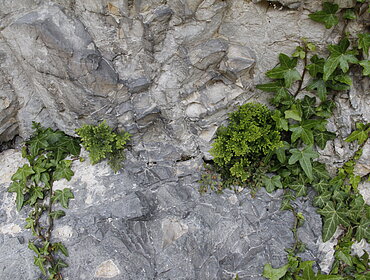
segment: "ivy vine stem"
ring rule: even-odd
[[[295,97],[299,94],[302,89],[302,86],[305,78],[306,72],[306,68],[308,63],[307,59],[308,53],[307,45],[305,44],[304,43],[303,50],[305,54],[303,61],[303,69],[301,77],[301,80],[299,80],[298,88],[293,96]]]

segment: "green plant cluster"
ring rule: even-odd
[[[370,124],[356,123],[356,130],[344,141],[357,142],[358,148],[353,157],[340,168],[334,178],[329,175],[324,164],[315,160],[318,156],[317,149],[324,149],[328,140],[334,139],[336,135],[326,129],[327,119],[332,116],[335,105],[333,99],[338,93],[348,91],[353,84],[351,71],[361,71],[364,78],[370,74],[369,59],[370,33],[349,34],[346,30],[348,21],[363,18],[363,10],[369,10],[369,4],[358,0],[356,5],[351,9],[339,9],[338,5],[327,2],[323,2],[323,10],[309,15],[311,19],[324,24],[326,28],[332,28],[340,22],[344,22],[340,41],[327,47],[328,57],[322,56],[318,53],[314,44],[305,40],[291,56],[279,54],[279,64],[265,74],[273,81],[260,85],[256,88],[274,94],[271,103],[277,109],[272,116],[280,133],[283,145],[274,150],[274,154],[269,160],[271,164],[267,175],[263,176],[262,181],[267,191],[272,192],[277,189],[285,189],[281,209],[292,211],[295,221],[292,230],[295,242],[292,248],[287,249],[289,263],[275,270],[269,263],[264,266],[263,276],[271,280],[330,279],[370,279],[369,256],[366,252],[361,256],[351,255],[351,247],[354,242],[364,239],[370,243],[370,206],[365,203],[357,188],[359,183],[366,179],[354,174],[354,167],[362,152],[362,146],[369,137]],[[298,197],[307,195],[309,188],[313,188],[316,193],[313,203],[323,220],[322,238],[324,242],[332,238],[338,227],[343,230],[335,250],[335,261],[329,275],[313,271],[314,261],[304,261],[296,255],[306,249],[298,237],[297,230],[304,222],[304,216],[295,209],[294,200]]]
[[[12,178],[12,182],[7,191],[16,193],[16,202],[17,210],[20,211],[25,204],[33,208],[26,220],[26,228],[31,229],[34,239],[29,241],[28,247],[36,253],[34,260],[34,264],[39,267],[45,279],[51,279],[60,280],[62,277],[60,270],[68,265],[60,258],[60,253],[68,257],[68,252],[65,246],[60,242],[53,242],[52,237],[52,232],[54,220],[64,217],[65,213],[62,209],[54,210],[54,205],[58,202],[63,208],[68,208],[69,199],[74,198],[73,194],[69,188],[65,188],[62,190],[53,190],[53,182],[64,178],[70,180],[74,174],[71,168],[72,160],[67,159],[67,157],[78,157],[80,152],[80,143],[78,139],[67,135],[63,132],[41,127],[39,123],[33,123],[33,128],[35,131],[31,138],[26,142],[21,155],[28,160],[30,164],[25,164],[16,171]]]
[[[112,128],[107,125],[106,121],[102,121],[98,126],[84,124],[80,129],[76,129],[76,133],[81,137],[82,144],[85,149],[89,152],[89,157],[92,164],[96,164],[102,160],[107,158],[110,166],[115,173],[119,171],[123,167],[122,163],[125,158],[125,153],[124,149],[131,136],[128,132],[114,132]]]
[[[128,133],[114,133],[110,127],[104,122],[97,126],[86,125],[76,130],[82,138],[71,137],[61,131],[44,128],[38,123],[33,122],[34,134],[26,141],[22,150],[22,156],[30,162],[20,167],[12,177],[12,182],[7,191],[16,193],[16,207],[19,212],[23,206],[28,205],[33,208],[26,220],[26,229],[30,229],[34,237],[28,244],[29,249],[35,252],[34,263],[40,270],[43,276],[38,279],[63,280],[61,269],[69,266],[62,260],[61,255],[68,256],[68,249],[60,242],[53,242],[52,235],[54,221],[66,215],[62,209],[54,209],[55,204],[59,203],[61,207],[68,208],[69,200],[75,197],[69,187],[62,190],[53,190],[53,182],[64,178],[69,181],[74,174],[71,168],[73,160],[78,160],[81,148],[80,144],[82,140],[85,147],[90,153],[90,157],[93,164],[107,157],[112,168],[116,173],[121,167],[124,156],[124,148],[130,136]]]
[[[352,84],[350,70],[358,65],[362,66],[362,76],[369,76],[369,56],[370,36],[367,32],[352,36],[343,32],[343,37],[338,44],[328,45],[329,57],[320,57],[315,51],[315,46],[308,42],[297,48],[292,58],[282,54],[279,57],[280,64],[265,74],[275,80],[271,83],[256,86],[262,90],[274,93],[272,103],[281,112],[274,117],[284,130],[283,137],[285,146],[276,150],[276,163],[271,170],[276,173],[274,182],[266,182],[267,192],[279,187],[286,189],[281,210],[291,210],[297,219],[297,215],[292,202],[295,198],[307,194],[307,187],[313,187],[317,194],[312,203],[318,208],[317,212],[322,216],[323,224],[322,238],[324,242],[331,239],[339,226],[343,231],[335,250],[335,261],[329,275],[325,275],[312,269],[314,261],[302,261],[296,254],[304,249],[296,233],[299,225],[296,223],[292,230],[296,241],[292,249],[288,249],[288,264],[274,270],[269,263],[265,265],[263,276],[269,279],[370,279],[369,256],[366,252],[360,257],[351,255],[351,247],[354,242],[363,240],[370,241],[370,208],[359,193],[357,187],[364,178],[354,174],[354,167],[362,152],[361,148],[369,136],[370,129],[368,124],[357,123],[355,131],[345,140],[349,142],[357,141],[359,146],[353,158],[345,163],[334,178],[330,177],[323,164],[313,161],[318,155],[314,147],[324,149],[327,141],[334,138],[336,134],[326,131],[326,119],[330,117],[335,106],[332,99],[338,92],[348,90]],[[338,24],[339,20],[337,13],[341,12],[341,18],[347,21],[360,17],[360,3],[353,9],[346,9],[339,11],[338,5],[324,2],[323,10],[310,15],[311,19],[325,24],[326,28],[330,28]],[[301,74],[296,68],[299,61],[304,68]],[[303,82],[309,74],[309,81],[303,88]],[[305,91],[310,93],[299,98]],[[291,88],[297,82],[295,91]]]
[[[278,147],[282,146],[279,129],[277,127],[272,115],[272,111],[264,105],[255,103],[248,103],[239,107],[239,109],[229,114],[229,122],[227,126],[223,126],[218,129],[216,138],[213,144],[213,147],[210,152],[214,158],[213,160],[218,172],[220,173],[223,181],[221,188],[232,185],[244,185],[256,180],[255,176],[258,170],[268,164],[262,160],[274,151]]]

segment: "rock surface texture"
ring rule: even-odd
[[[11,141],[18,143],[30,136],[32,120],[73,135],[75,129],[86,123],[95,123],[106,119],[111,126],[128,130],[133,136],[124,170],[114,175],[105,162],[92,166],[88,161],[74,164],[75,175],[70,182],[58,182],[61,188],[69,186],[75,195],[66,216],[57,222],[54,237],[64,242],[69,250],[69,268],[63,270],[65,278],[70,280],[85,279],[231,279],[238,273],[240,279],[263,279],[261,275],[264,263],[269,262],[274,266],[283,265],[286,254],[284,249],[293,243],[292,227],[293,217],[291,213],[280,211],[281,193],[268,194],[262,189],[254,199],[247,191],[237,195],[230,191],[222,195],[210,194],[200,195],[197,190],[204,158],[210,159],[208,152],[217,127],[226,122],[228,112],[246,102],[256,101],[265,103],[269,96],[253,88],[256,84],[267,81],[263,73],[276,65],[278,52],[291,53],[304,37],[320,46],[325,42],[335,42],[335,32],[311,21],[307,15],[321,6],[320,1],[280,1],[281,10],[264,1],[180,0],[64,0],[47,1],[37,0],[1,0],[0,16],[0,143]],[[30,233],[24,229],[26,213],[16,213],[13,194],[5,192],[11,176],[23,162],[18,150],[5,150],[0,156],[0,279],[36,279],[39,273],[33,263],[33,252],[26,247]],[[352,131],[355,121],[370,121],[369,80],[364,80],[349,93],[336,98],[338,108],[329,125],[330,130],[345,138]],[[300,231],[308,249],[303,258],[321,260],[326,253],[320,251],[321,220],[307,199],[297,202],[307,221]],[[350,144],[338,140],[329,142],[325,150],[321,151],[321,160],[334,166],[351,157]],[[366,158],[360,163],[362,172],[370,172]]]

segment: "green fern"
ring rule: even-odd
[[[93,165],[107,158],[108,162],[112,169],[115,173],[122,168],[122,163],[125,158],[125,152],[124,150],[128,141],[130,140],[131,135],[127,132],[124,131],[119,133],[114,132],[112,128],[107,125],[106,121],[102,121],[98,126],[84,124],[80,129],[76,129],[76,133],[81,137],[82,144],[87,151],[89,151],[89,157]]]
[[[229,118],[229,124],[226,126],[221,126],[217,132],[217,137],[213,144],[213,148],[209,151],[214,158],[213,161],[218,168],[225,179],[230,179],[234,182],[245,182],[252,177],[258,168],[264,165],[265,158],[276,149],[282,146],[282,142],[280,138],[280,133],[275,122],[272,118],[272,111],[262,104],[248,103],[239,107],[237,111],[230,113]]]

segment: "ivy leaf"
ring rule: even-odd
[[[62,160],[56,167],[56,169],[53,174],[54,180],[59,180],[63,178],[66,178],[68,181],[71,180],[71,179],[74,174],[74,173],[71,169],[71,165],[72,161],[70,160]]]
[[[288,119],[290,118],[295,120],[300,121],[302,120],[302,112],[299,107],[296,106],[298,105],[293,104],[290,109],[291,110],[287,110],[283,113],[285,114],[285,118]]]
[[[314,184],[313,185],[314,188],[316,192],[320,193],[318,194],[328,191],[330,191],[331,184],[328,183],[327,180],[320,180],[320,181]]]
[[[328,191],[325,191],[320,194],[314,197],[313,204],[316,208],[317,207],[321,208],[325,206],[326,202],[330,200],[332,193]]]
[[[311,159],[316,158],[318,157],[318,153],[313,151],[312,146],[308,146],[302,150],[294,149],[289,150],[292,155],[289,159],[288,164],[293,164],[299,161],[300,165],[307,176],[312,182],[313,178],[313,173],[312,168]]]
[[[279,110],[275,110],[271,117],[276,122],[276,126],[278,129],[282,129],[286,131],[288,130],[288,121],[284,118],[282,116],[281,112]]]
[[[349,253],[342,251],[336,251],[335,254],[336,258],[337,258],[346,264],[350,266],[354,265],[353,264],[351,255]]]
[[[296,58],[292,58],[292,59],[288,56],[282,53],[279,56],[280,66],[278,66],[266,72],[266,74],[269,78],[276,79],[284,79],[285,83],[285,87],[288,88],[296,81],[301,79],[301,77],[299,73],[295,68],[297,64],[297,60]]]
[[[311,64],[307,64],[306,68],[309,72],[309,73],[313,78],[317,78],[317,77],[319,73],[323,74],[324,72],[324,68],[325,60],[324,58],[320,58],[316,55],[315,55],[310,58]]]
[[[41,271],[43,274],[44,275],[46,276],[46,271],[44,266],[45,258],[40,256],[36,257],[35,255],[34,260],[34,264],[39,267]]]
[[[286,160],[286,155],[285,151],[290,147],[290,144],[284,141],[283,144],[283,146],[276,149],[275,152],[280,163],[284,163]]]
[[[365,130],[355,130],[344,140],[347,142],[352,142],[356,140],[358,140],[358,144],[360,145],[364,143],[367,139],[368,137],[369,131]]]
[[[337,4],[333,4],[328,2],[324,2],[323,5],[323,10],[310,14],[309,15],[310,18],[315,21],[320,23],[324,23],[326,28],[329,29],[338,24],[339,20],[337,16],[335,15],[337,12],[339,7]]]
[[[300,104],[302,109],[304,119],[308,119],[316,113],[315,108],[316,98],[314,97],[310,97],[307,95],[305,95]]]
[[[303,270],[302,279],[309,280],[316,280],[316,277],[314,272],[312,268],[314,261],[305,261],[300,264],[300,269],[302,269]]]
[[[355,236],[357,241],[359,242],[363,239],[366,239],[369,243],[370,239],[370,220],[363,217],[360,222],[359,226],[357,227],[356,234]]]
[[[358,63],[363,67],[363,75],[366,76],[370,76],[370,60],[363,60]]]
[[[262,90],[266,92],[273,92],[277,93],[280,90],[285,88],[284,82],[280,80],[270,83],[256,85],[256,88]]]
[[[53,201],[59,201],[61,205],[65,208],[68,208],[69,199],[74,198],[74,196],[70,189],[69,188],[65,188],[62,190],[56,190],[53,197]]]
[[[325,101],[327,98],[327,87],[325,81],[321,79],[315,79],[311,81],[310,82],[306,88],[310,91],[314,91],[314,89],[317,93],[317,94],[321,101]]]
[[[328,241],[334,234],[336,230],[338,225],[341,224],[345,226],[349,226],[348,220],[347,217],[347,211],[339,205],[335,208],[334,204],[332,201],[328,201],[330,202],[327,202],[324,208],[322,209],[317,210],[317,212],[323,216],[324,216],[324,221],[322,237],[323,241],[324,242]]]
[[[314,139],[313,135],[312,130],[308,128],[308,129],[306,128],[302,125],[295,125],[289,128],[291,129],[288,130],[292,131],[291,139],[292,143],[297,142],[295,141],[299,138],[301,138],[303,142],[307,145],[313,145],[314,143]]]
[[[356,57],[357,52],[352,50],[353,51],[347,51],[350,44],[349,40],[345,38],[340,41],[338,45],[329,45],[328,48],[331,54],[327,60],[324,65],[324,74],[323,78],[326,82],[332,74],[336,69],[339,65],[344,74],[349,71],[349,63],[358,63],[358,59]]]
[[[288,264],[276,269],[272,268],[271,264],[265,264],[263,272],[263,276],[271,280],[278,280],[282,278],[286,273],[288,270]]]
[[[62,142],[66,147],[68,152],[73,155],[76,156],[78,156],[80,153],[81,149],[80,142],[78,138],[68,137],[66,137]]]
[[[18,182],[13,182],[9,187],[7,190],[9,192],[15,192],[16,194],[16,207],[18,212],[20,211],[23,205],[24,201],[24,196],[23,192],[25,188],[26,184],[22,181]]]
[[[330,179],[330,176],[327,170],[326,169],[325,164],[321,163],[316,161],[317,162],[313,162],[313,171],[317,178],[322,179],[326,179],[326,180]]]
[[[52,246],[53,251],[58,252],[58,251],[63,252],[61,253],[67,257],[69,256],[67,248],[60,242],[56,243],[55,242]]]
[[[53,211],[48,215],[54,219],[58,219],[64,216],[65,216],[65,212],[61,210],[56,210],[58,211]]]
[[[39,249],[37,248],[33,242],[29,241],[28,246],[28,248],[35,252],[37,255],[40,255]]]
[[[314,136],[312,130],[312,128],[320,129],[321,130],[325,129],[326,121],[321,119],[309,119],[311,120],[306,120],[301,122],[300,124],[292,125],[289,130],[292,131],[291,140],[293,144],[298,138],[301,138],[303,142],[307,145],[313,145],[314,143]]]
[[[345,9],[345,14],[344,12],[343,18],[350,20],[352,20],[356,19],[356,15],[353,9]]]
[[[332,116],[332,113],[335,107],[335,103],[333,101],[329,100],[325,100],[317,107],[316,108],[316,115],[324,118],[328,118]]]
[[[31,195],[27,202],[32,206],[33,205],[36,203],[37,199],[42,199],[44,198],[44,194],[42,188],[37,186],[33,186],[35,187],[31,188],[31,192],[30,190]]]
[[[29,141],[30,147],[30,152],[32,157],[36,157],[38,154],[40,150],[40,149],[48,147],[49,144],[48,143],[47,139],[48,135],[46,133],[42,133],[37,135]]]
[[[35,173],[31,167],[27,164],[24,164],[23,167],[18,168],[18,169],[14,175],[10,178],[14,181],[17,180],[24,182],[26,182],[29,176]]]
[[[36,224],[36,223],[34,219],[30,217],[28,217],[26,218],[26,222],[27,224],[25,226],[26,229],[31,229],[33,233],[35,233],[35,229],[34,228]]]
[[[349,85],[352,85],[352,81],[351,77],[347,74],[341,74],[343,75],[339,75],[334,78],[334,80],[335,80],[341,83]]]
[[[307,187],[305,186],[305,182],[302,177],[301,175],[299,179],[300,180],[296,180],[291,184],[289,186],[291,189],[296,191],[296,195],[297,197],[306,196],[307,194]]]
[[[369,54],[370,40],[370,34],[368,33],[362,33],[358,34],[358,49],[362,49],[362,50],[366,56],[367,55]]]
[[[332,140],[336,138],[336,134],[332,132],[324,131],[314,131],[314,138],[317,145],[321,150],[325,149],[327,141]]]
[[[262,179],[265,186],[266,191],[270,193],[274,191],[276,187],[277,188],[283,188],[281,181],[281,177],[278,175],[272,177],[271,178],[267,176],[264,176],[263,179]]]
[[[280,89],[279,89],[273,98],[272,97],[271,103],[275,105],[283,104],[284,105],[290,106],[294,103],[294,99],[293,97],[285,87]]]

